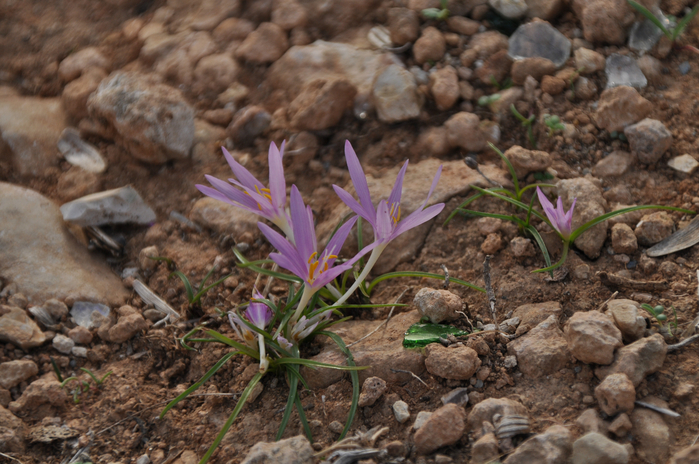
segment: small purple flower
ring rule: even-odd
[[[426,198],[422,205],[401,221],[401,200],[403,183],[409,161],[406,161],[400,170],[388,199],[379,201],[377,208],[374,208],[365,175],[357,156],[349,141],[345,142],[345,156],[351,178],[360,201],[358,203],[347,191],[333,184],[334,191],[346,205],[361,217],[370,223],[374,231],[374,241],[371,246],[373,250],[364,268],[351,287],[334,303],[338,305],[344,303],[366,278],[388,243],[403,233],[426,222],[439,214],[444,208],[444,202],[425,208],[440,178],[442,166],[437,170]]]
[[[434,177],[427,197],[419,208],[401,221],[401,201],[403,182],[409,161],[404,163],[398,175],[388,200],[381,200],[376,209],[374,208],[365,175],[357,156],[349,141],[345,142],[345,154],[349,172],[356,191],[360,201],[358,203],[348,192],[334,184],[334,190],[344,203],[373,226],[376,245],[384,245],[403,233],[426,222],[439,214],[445,205],[441,203],[425,208],[438,182],[442,169],[441,165]]]
[[[237,179],[228,179],[229,183],[209,175],[204,176],[214,188],[197,184],[196,187],[205,195],[233,205],[266,218],[276,225],[293,241],[292,230],[286,210],[286,184],[284,176],[282,160],[286,142],[282,142],[280,150],[272,141],[270,145],[268,156],[269,170],[269,189],[258,180],[244,167],[234,159],[226,149],[222,147],[224,155]]]
[[[335,267],[337,256],[357,218],[354,217],[341,226],[330,240],[323,251],[319,253],[315,233],[311,208],[306,206],[295,184],[291,189],[290,202],[290,212],[295,240],[295,246],[266,224],[258,223],[259,228],[270,242],[279,252],[270,254],[271,259],[281,267],[291,272],[303,280],[310,291],[314,293],[332,281],[343,272],[351,267],[362,255],[358,254],[351,260]],[[367,246],[363,252],[369,251]]]
[[[538,186],[537,189],[537,195],[546,215],[552,226],[560,235],[564,240],[568,240],[572,232],[572,221],[573,213],[577,198],[573,200],[571,207],[567,213],[564,210],[563,203],[561,198],[559,195],[557,202],[557,208],[552,204]]]
[[[251,301],[245,313],[246,318],[254,325],[263,331],[271,320],[273,315],[271,310],[265,303]],[[263,299],[263,296],[255,289],[253,293],[253,298],[258,299]]]
[[[232,327],[240,339],[253,348],[256,348],[255,343],[255,333],[250,330],[237,313],[233,312],[228,313],[230,323]]]

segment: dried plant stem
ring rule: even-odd
[[[497,324],[496,300],[493,289],[491,283],[490,263],[491,255],[487,255],[483,264],[484,268],[484,280],[486,289],[486,293],[488,298],[491,315],[493,323]]]
[[[615,291],[607,300],[600,305],[597,309],[598,312],[602,312],[609,302],[616,298],[616,296],[620,293],[617,291]]]
[[[675,351],[696,341],[699,340],[699,334],[696,334],[676,344],[670,345],[667,346],[667,352],[671,352]]]
[[[395,373],[405,373],[409,374],[420,382],[429,389],[431,388],[418,376],[412,372],[407,370],[395,369],[391,368],[391,371]]]
[[[449,274],[447,267],[443,264],[441,264],[440,267],[444,272],[445,276],[443,287],[447,291],[450,283],[450,279]]]
[[[1,452],[0,451],[0,456],[4,457],[11,460],[18,462],[21,464],[23,463],[18,459],[8,455]]]

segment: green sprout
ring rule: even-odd
[[[106,379],[111,375],[113,371],[110,371],[100,378],[96,376],[88,369],[80,367],[83,372],[87,373],[95,383],[95,387],[91,387],[89,383],[74,376],[69,377],[63,380],[60,372],[52,358],[52,364],[53,362],[55,372],[61,382],[60,388],[64,388],[72,382],[77,382],[77,385],[71,391],[74,403],[79,405],[80,399],[80,395],[90,390],[91,388],[96,389],[101,389]]]
[[[490,76],[490,81],[493,86],[494,86],[499,90],[504,90],[509,89],[513,85],[512,81],[509,77],[505,78],[505,79],[502,84],[497,81],[493,75]]]
[[[562,131],[565,129],[565,125],[560,120],[559,116],[546,114],[544,116],[544,123],[548,128],[548,137],[551,137],[554,133],[558,131]]]
[[[660,327],[661,332],[665,327],[670,336],[674,336],[671,327],[672,326],[677,330],[678,324],[677,315],[674,306],[671,306],[674,316],[674,322],[667,322],[668,317],[665,313],[665,308],[661,305],[657,305],[654,307],[646,303],[645,303],[640,306],[652,315],[652,316],[657,322]]]
[[[529,141],[533,148],[537,149],[537,143],[533,131],[533,124],[535,119],[535,115],[531,114],[529,118],[525,118],[516,108],[514,104],[510,104],[510,109],[513,115],[521,122],[522,126],[527,128],[527,132]]]
[[[668,29],[661,20],[657,18],[654,14],[642,5],[632,0],[627,0],[630,6],[634,8],[659,28],[670,41],[675,49],[686,50],[699,54],[699,49],[689,45],[681,47],[676,44],[677,39],[689,23],[699,12],[699,4],[694,7],[691,11],[682,18],[672,30]]]
[[[483,106],[484,107],[488,106],[501,98],[501,96],[499,93],[497,93],[487,96],[484,96],[486,95],[480,97],[477,102],[479,106]]]
[[[437,8],[431,8],[423,9],[421,13],[427,19],[431,19],[439,21],[443,21],[447,19],[450,13],[447,7],[448,0],[441,0],[440,3],[441,9]]]

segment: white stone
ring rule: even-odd
[[[671,159],[667,165],[676,170],[687,174],[691,174],[699,167],[699,163],[692,156],[688,154],[684,154]]]
[[[74,341],[68,337],[62,334],[57,334],[54,338],[52,343],[54,348],[60,352],[66,354],[70,354],[75,345]]]
[[[393,409],[396,420],[400,423],[404,423],[409,419],[410,415],[408,404],[403,401],[399,400],[393,404]]]

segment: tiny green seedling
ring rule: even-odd
[[[502,96],[498,93],[494,93],[496,94],[489,95],[485,95],[480,97],[477,102],[479,106],[485,107],[500,99],[501,97]]]
[[[509,77],[505,78],[505,79],[502,84],[497,81],[493,75],[490,76],[490,81],[493,86],[494,86],[499,90],[504,90],[509,89],[513,85],[512,81]]]
[[[533,131],[533,124],[535,119],[535,115],[531,114],[529,118],[525,118],[516,108],[514,104],[510,104],[510,109],[513,115],[521,122],[522,126],[527,128],[527,132],[529,141],[533,148],[537,148],[537,143]]]
[[[558,131],[562,131],[565,129],[565,125],[561,122],[559,116],[546,114],[544,116],[544,123],[548,128],[548,136],[551,137],[554,133]]]
[[[56,374],[61,382],[61,388],[65,388],[70,382],[78,382],[77,386],[71,390],[73,396],[73,400],[76,405],[80,402],[80,395],[92,389],[95,390],[101,389],[106,379],[111,375],[113,371],[110,371],[100,378],[96,377],[89,369],[83,368],[79,368],[84,372],[88,374],[95,383],[95,387],[91,387],[89,383],[81,380],[74,376],[72,376],[63,380],[59,370],[52,358],[52,361]]]
[[[642,5],[632,0],[627,0],[630,6],[631,6],[656,25],[671,42],[675,49],[686,50],[699,54],[699,49],[692,46],[678,46],[676,43],[678,38],[689,23],[699,12],[699,4],[694,7],[691,11],[682,18],[672,30],[668,29],[653,13]]]
[[[448,0],[440,0],[440,8],[431,8],[423,9],[421,13],[427,19],[431,19],[439,21],[443,21],[447,19],[450,13],[447,7]]]
[[[657,322],[661,329],[666,328],[670,336],[674,336],[671,327],[672,325],[676,330],[678,326],[677,315],[674,306],[670,306],[673,312],[674,318],[674,322],[667,322],[668,317],[665,313],[665,308],[661,305],[657,305],[654,307],[646,303],[645,303],[640,306],[651,314],[651,315]]]

